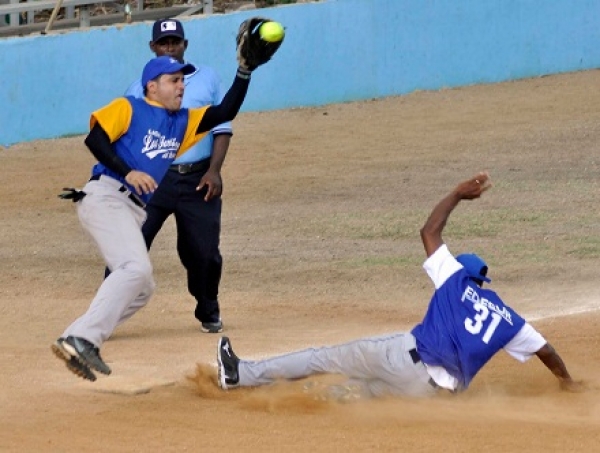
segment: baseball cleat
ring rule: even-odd
[[[66,366],[71,372],[77,376],[94,382],[97,378],[87,365],[83,364],[75,357],[70,356],[63,348],[62,344],[65,339],[60,337],[51,347],[52,350],[56,357],[64,361]]]
[[[67,336],[69,337],[61,339],[54,344],[59,347],[66,359],[75,358],[79,363],[99,372],[106,375],[110,374],[111,370],[101,358],[98,348],[88,341],[80,337]]]
[[[233,351],[228,337],[220,337],[218,344],[217,352],[218,372],[218,382],[221,389],[228,390],[239,386],[239,359]]]

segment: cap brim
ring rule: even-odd
[[[170,33],[168,32],[166,32],[161,34],[153,40],[155,42],[167,37],[173,37],[181,39],[185,39],[185,38],[182,34],[174,32]]]

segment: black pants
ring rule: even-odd
[[[142,231],[148,250],[166,220],[171,214],[175,215],[177,230],[177,248],[180,259],[187,272],[188,290],[196,300],[195,317],[201,322],[217,322],[220,318],[220,311],[218,301],[218,293],[222,270],[222,257],[219,250],[222,200],[218,197],[205,202],[206,187],[199,191],[195,191],[205,171],[183,174],[169,169],[146,207],[147,219],[142,228]]]

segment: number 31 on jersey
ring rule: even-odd
[[[489,308],[480,303],[476,302],[473,307],[477,313],[474,315],[473,319],[467,317],[464,322],[465,329],[470,333],[477,336],[482,330],[485,324],[488,324],[481,339],[486,344],[488,344],[494,333],[502,318],[498,313],[490,312]],[[491,320],[489,323],[485,323],[490,316],[491,313]]]

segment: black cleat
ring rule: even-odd
[[[68,361],[73,358],[86,367],[97,371],[108,376],[111,372],[111,370],[101,358],[98,348],[88,341],[80,337],[69,336],[66,338],[61,338],[56,342],[54,346],[59,348],[66,361]]]
[[[68,369],[77,376],[84,378],[93,382],[97,379],[93,372],[92,372],[88,366],[82,363],[75,357],[70,356],[63,348],[62,344],[65,339],[60,337],[51,347],[52,351],[58,358],[64,361]]]
[[[218,343],[217,355],[218,369],[218,376],[219,386],[224,390],[235,388],[239,386],[239,376],[238,369],[240,360],[233,351],[228,337],[221,337]]]

